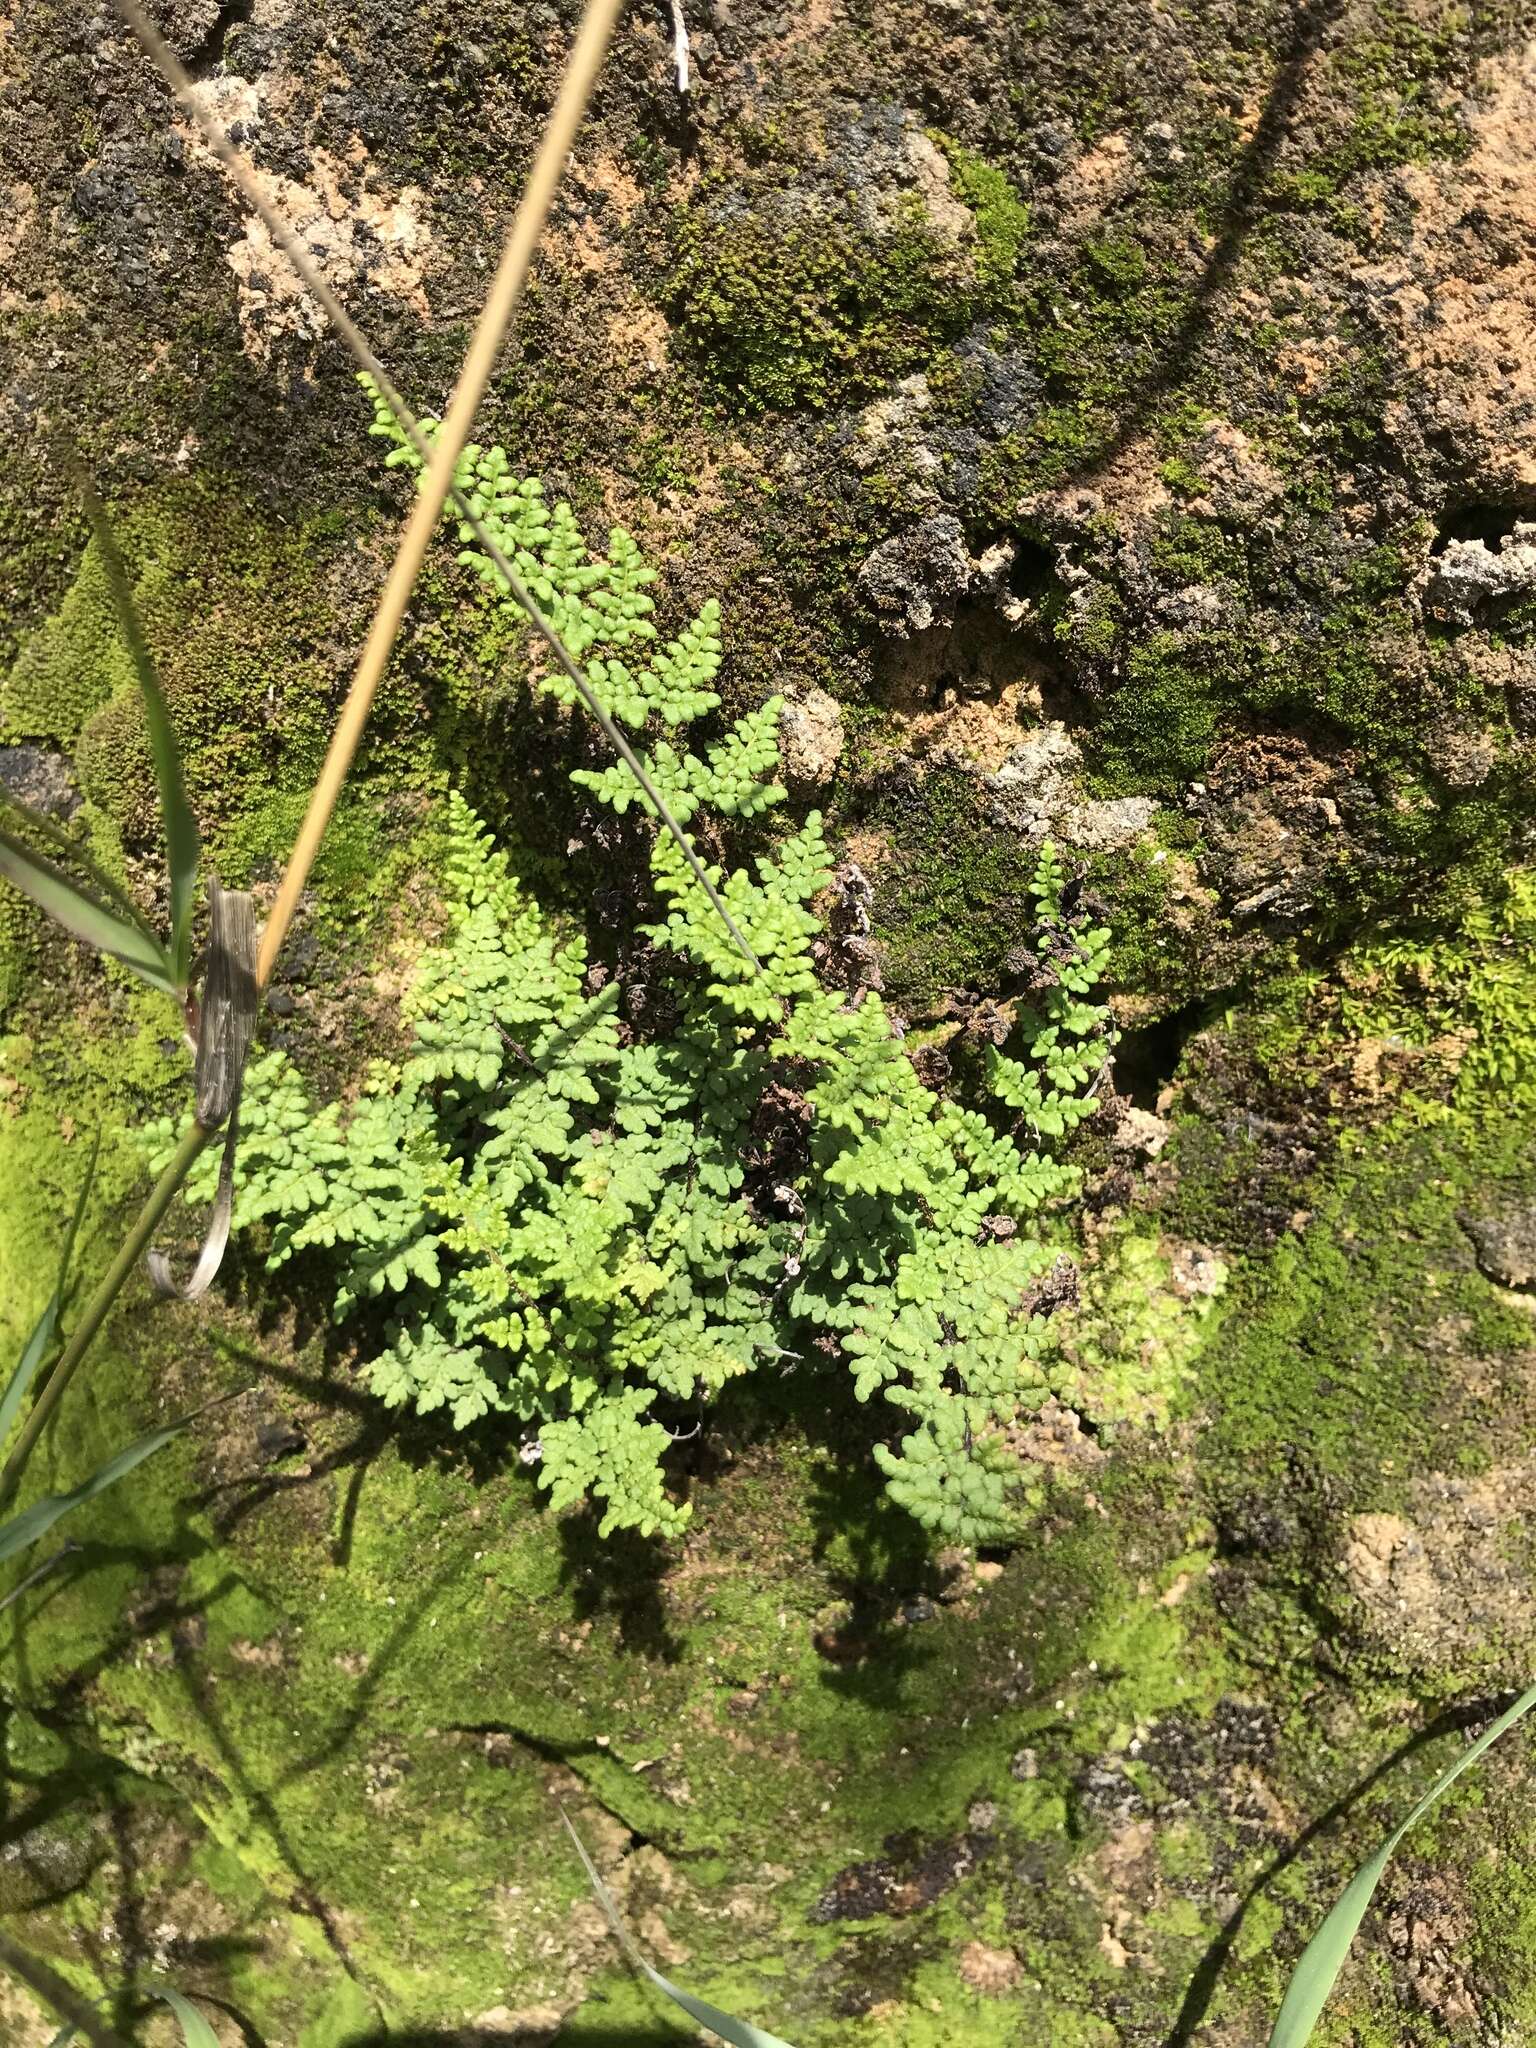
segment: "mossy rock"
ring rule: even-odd
[[[56,615],[37,629],[22,646],[0,691],[0,733],[6,740],[54,740],[73,747],[90,717],[133,681],[132,665],[122,641],[103,559],[94,540],[86,546],[77,576]]]

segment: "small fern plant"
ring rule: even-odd
[[[832,877],[820,816],[755,851],[752,864],[710,874],[761,966],[743,958],[670,837],[657,833],[647,852],[657,915],[644,929],[667,971],[669,1028],[647,1037],[624,1018],[621,980],[590,973],[584,938],[541,910],[465,802],[447,800],[444,938],[421,957],[404,1009],[414,1037],[405,1057],[372,1065],[352,1106],[317,1105],[287,1054],[269,1051],[247,1077],[237,1224],[265,1226],[270,1268],[318,1246],[336,1262],[336,1317],[382,1305],[384,1340],[366,1369],[382,1400],[468,1426],[490,1413],[515,1418],[553,1506],[600,1502],[603,1530],[678,1531],[689,1515],[668,1487],[666,1453],[726,1384],[758,1368],[850,1371],[860,1400],[879,1394],[901,1418],[877,1454],[893,1495],[931,1529],[957,1541],[998,1540],[1014,1525],[1024,1475],[1006,1434],[1051,1388],[1050,1326],[1031,1295],[1060,1252],[1031,1221],[1075,1191],[1077,1174],[1047,1149],[1093,1108],[1092,1078],[1108,1054],[1108,1010],[1092,1001],[1109,934],[1063,911],[1064,874],[1050,846],[1033,871],[1049,985],[1037,1012],[1018,1018],[1011,1051],[988,1046],[972,1106],[942,1099],[920,1081],[876,993],[829,990],[816,973],[817,897]],[[606,562],[590,558],[567,506],[546,507],[538,483],[513,480],[502,450],[467,450],[459,479],[614,715],[648,737],[647,767],[680,818],[744,836],[780,801],[777,699],[692,750],[667,738],[718,710],[719,618],[714,603],[665,648],[657,645],[646,570],[629,536],[614,532]],[[646,802],[622,765],[572,772],[592,801],[620,813]],[[417,461],[381,406],[374,430],[392,441],[391,463]],[[460,558],[496,586],[493,566],[470,549]],[[541,686],[570,701],[560,675]]]

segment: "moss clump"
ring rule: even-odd
[[[977,241],[976,274],[980,294],[1000,302],[1011,292],[1030,228],[1030,209],[1019,197],[1006,174],[952,138],[935,129],[930,135],[948,159],[953,187],[974,216]]]
[[[1115,222],[1084,244],[1066,275],[1042,281],[1021,292],[1015,333],[1043,387],[1043,401],[1027,426],[1005,437],[987,456],[982,482],[983,498],[992,515],[1005,521],[1021,494],[1058,485],[1091,464],[1114,440],[1120,407],[1165,356],[1191,306],[1190,287],[1177,252],[1144,243],[1142,224]]]
[[[1184,821],[1166,812],[1156,822],[1156,830],[1169,843],[1158,845],[1141,842],[1121,852],[1087,855],[1083,861],[1084,876],[1095,897],[1104,904],[1114,935],[1114,978],[1117,993],[1138,998],[1137,1020],[1140,1025],[1205,996],[1212,984],[1213,966],[1229,934],[1215,907],[1213,893],[1199,888],[1178,833]]]
[[[894,856],[876,875],[875,926],[886,952],[886,985],[892,1000],[910,1014],[932,1013],[946,989],[994,990],[1008,979],[1008,955],[1028,942],[1033,928],[1027,888],[1031,856],[1015,832],[991,822],[978,780],[957,767],[934,767],[922,780],[894,784],[876,803],[873,819],[890,833]]]
[[[1210,1319],[1229,1276],[1221,1261],[1211,1260],[1201,1280],[1201,1290],[1182,1298],[1171,1284],[1170,1263],[1156,1235],[1130,1227],[1099,1248],[1099,1255],[1084,1276],[1082,1305],[1072,1321],[1066,1348],[1072,1374],[1063,1390],[1065,1397],[1094,1417],[1096,1425],[1165,1423],[1187,1390],[1193,1364],[1209,1334]]]
[[[1201,774],[1216,736],[1226,646],[1170,633],[1157,633],[1131,651],[1125,665],[1125,676],[1093,734],[1091,752],[1097,785],[1108,794],[1135,792],[1170,793]]]
[[[0,881],[0,1026],[23,990],[35,967],[38,915],[31,904],[7,882]]]
[[[746,410],[823,407],[878,386],[907,369],[938,343],[964,332],[978,301],[974,275],[935,229],[916,194],[904,195],[889,221],[877,227],[860,220],[852,193],[839,201],[790,189],[702,196],[685,209],[678,224],[674,308],[678,322],[698,355],[701,372],[716,389]]]
[[[1279,1473],[1298,1453],[1336,1481],[1347,1481],[1361,1506],[1393,1505],[1407,1475],[1436,1468],[1453,1446],[1441,1425],[1453,1420],[1476,1435],[1501,1401],[1493,1365],[1528,1339],[1528,1323],[1504,1307],[1477,1272],[1456,1212],[1472,1190],[1520,1181],[1520,1141],[1465,1129],[1435,1144],[1413,1134],[1389,1135],[1337,1158],[1301,1191],[1296,1229],[1283,1238],[1266,1264],[1264,1292],[1223,1329],[1221,1342],[1209,1354],[1220,1451],[1251,1479],[1267,1467]],[[1471,1389],[1463,1406],[1444,1373],[1434,1371],[1432,1321],[1455,1319],[1466,1351],[1487,1362],[1491,1377],[1480,1394]],[[1177,1157],[1186,1169],[1185,1207],[1192,1223],[1209,1222],[1188,1183],[1188,1167],[1217,1167],[1215,1155],[1190,1145],[1188,1133]]]
[[[24,642],[0,691],[0,738],[15,740],[52,740],[67,746],[74,745],[88,719],[121,689],[132,685],[132,667],[117,630],[116,616],[101,554],[93,540],[85,549],[76,578],[57,611]]]
[[[1454,3],[1423,11],[1387,4],[1373,10],[1368,33],[1344,40],[1328,57],[1328,81],[1348,115],[1337,130],[1317,138],[1302,167],[1274,173],[1267,196],[1284,206],[1328,208],[1342,227],[1352,227],[1353,218],[1340,210],[1339,195],[1352,179],[1364,172],[1433,159],[1456,159],[1465,154],[1469,140],[1456,89],[1496,34],[1494,23],[1475,20],[1480,11]]]
[[[1015,828],[995,819],[981,778],[949,764],[934,766],[920,779],[900,780],[890,770],[888,734],[876,719],[867,737],[851,719],[853,769],[869,774],[880,791],[864,815],[889,838],[891,853],[871,872],[876,888],[873,928],[882,948],[885,982],[891,1001],[909,1017],[934,1016],[949,989],[996,992],[1009,985],[1033,931],[1024,887],[1032,853]],[[1143,1020],[1197,998],[1208,984],[1209,963],[1225,934],[1207,893],[1194,887],[1190,866],[1169,848],[1142,843],[1117,853],[1067,853],[1069,868],[1084,880],[1114,936],[1113,972],[1116,991],[1140,998]]]
[[[178,728],[191,796],[216,847],[219,823],[263,804],[275,789],[305,784],[318,766],[330,720],[324,677],[309,651],[329,626],[331,609],[322,587],[326,555],[337,539],[330,520],[284,529],[205,478],[168,487],[128,505],[117,517],[119,540],[133,580],[133,596]],[[95,544],[90,545],[58,610],[23,647],[0,698],[5,734],[77,745],[82,785],[92,804],[131,842],[158,834],[154,782],[141,704]]]

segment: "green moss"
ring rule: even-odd
[[[37,945],[39,919],[30,902],[8,883],[0,880],[0,1026],[4,1025],[9,1013],[35,973],[38,958]]]
[[[1120,297],[1140,288],[1145,281],[1148,265],[1147,253],[1129,233],[1111,232],[1089,239],[1084,246],[1085,273],[1102,291]]]
[[[877,874],[875,924],[887,956],[886,983],[893,1001],[907,1012],[931,1012],[946,988],[996,989],[1006,978],[1008,953],[1025,942],[1034,926],[1027,892],[1028,858],[1015,833],[990,822],[977,780],[954,768],[940,766],[917,783],[895,786],[881,800],[874,819],[890,833],[894,854]]]
[[[359,1433],[346,1372],[229,1321],[147,1327],[140,1307],[114,1325],[54,1469],[75,1470],[170,1380],[179,1400],[261,1370],[268,1398],[302,1421],[304,1456],[274,1472],[254,1460],[245,1423],[170,1461],[127,1525],[96,1512],[91,1567],[26,1616],[27,1662],[9,1682],[94,1755],[126,1760],[178,1823],[231,1942],[229,1963],[189,1962],[179,1975],[232,1997],[271,2038],[344,2043],[391,2025],[426,2028],[587,1991],[581,2018],[642,2041],[669,2025],[608,1959],[547,1797],[558,1783],[611,1871],[634,1829],[674,1853],[666,1889],[631,1902],[648,1943],[658,1923],[687,1954],[670,1975],[812,2048],[846,2037],[851,1989],[879,1982],[892,2039],[1109,2043],[1133,2024],[1162,2024],[1212,1935],[1197,1901],[1201,1848],[1225,1871],[1256,1872],[1260,1858],[1212,1789],[1137,1776],[1136,1748],[1157,1725],[1199,1731],[1277,1627],[1240,1606],[1231,1634],[1209,1601],[1210,1535],[1169,1467],[1123,1449],[1083,1489],[1054,1488],[1019,1557],[996,1584],[910,1622],[901,1610],[928,1568],[824,1415],[807,1436],[791,1379],[771,1445],[721,1423],[736,1456],[698,1480],[696,1531],[685,1556],[599,1548],[580,1522],[553,1525],[493,1446],[479,1471],[423,1431],[395,1440]],[[1199,1368],[1218,1415],[1210,1470],[1288,1486],[1299,1453],[1363,1503],[1389,1500],[1398,1479],[1379,1464],[1466,1436],[1487,1413],[1442,1389],[1427,1401],[1424,1364],[1408,1338],[1427,1300],[1496,1359],[1512,1337],[1483,1284],[1449,1259],[1461,1189],[1519,1178],[1517,1132],[1497,1151],[1468,1152],[1432,1210],[1409,1199],[1430,1181],[1421,1156],[1356,1160],[1295,1250],[1244,1266]],[[1155,1970],[1115,1971],[1097,1948],[1103,1913],[1081,1879],[1114,1829],[1078,1804],[1088,1768],[1121,1770],[1165,1829],[1163,1800],[1183,1830],[1157,1857],[1165,1886],[1132,1931]],[[909,1830],[940,1844],[964,1832],[980,1801],[996,1844],[975,1870],[907,1920],[815,1923],[811,1910],[835,1876]],[[1127,1241],[1088,1324],[1170,1359],[1160,1252],[1144,1231]],[[1278,1987],[1273,1935],[1315,1922],[1313,1888],[1249,1909],[1214,2014],[1242,2014]],[[59,1143],[53,1117],[81,1085],[67,1075],[0,1130],[16,1177],[33,1183]],[[1025,1978],[1002,1995],[980,2000],[957,1966],[971,1940],[1017,1952]],[[125,1606],[151,1574],[166,1603],[139,1624],[132,1655],[110,1654]],[[69,1911],[99,1924],[116,1880],[87,1855]],[[68,1187],[58,1178],[15,1256],[39,1267]],[[145,1852],[151,1896],[178,1864],[163,1844]],[[1353,1218],[1396,1214],[1403,1230],[1345,1238]],[[816,1652],[831,1607],[847,1644],[835,1661]],[[327,1942],[307,1900],[324,1904],[354,1976]],[[1321,1387],[1328,1361],[1351,1376],[1343,1399]],[[1327,1408],[1339,1408],[1326,1444],[1308,1429]],[[1312,1879],[1325,1892],[1356,1843]],[[50,1768],[39,1733],[22,1764]],[[617,1836],[579,1781],[621,1819]]]
[[[119,636],[114,608],[100,552],[93,540],[85,549],[77,576],[56,613],[26,639],[0,691],[0,738],[54,741],[72,746],[89,718],[120,690],[132,684],[132,668]]]
[[[1159,476],[1169,489],[1182,496],[1192,498],[1201,495],[1206,487],[1205,480],[1191,462],[1183,456],[1173,456],[1164,461],[1159,468]]]
[[[1171,792],[1198,776],[1205,766],[1216,734],[1227,649],[1222,642],[1158,632],[1128,654],[1125,679],[1093,733],[1090,757],[1098,789],[1113,796],[1134,791]]]
[[[1480,37],[1492,28],[1475,23],[1473,9],[1443,4],[1426,14],[1388,3],[1373,9],[1369,33],[1348,39],[1329,54],[1329,80],[1348,114],[1341,129],[1318,139],[1303,168],[1276,175],[1270,181],[1270,197],[1298,208],[1329,204],[1339,225],[1348,231],[1355,218],[1338,208],[1337,195],[1349,181],[1364,172],[1436,158],[1454,160],[1465,154],[1470,142],[1456,90],[1480,51]]]
[[[1197,584],[1224,584],[1239,590],[1247,590],[1249,579],[1246,557],[1241,541],[1213,519],[1175,516],[1165,523],[1152,543],[1151,556],[1156,567],[1170,583]]]
[[[1094,894],[1104,905],[1113,930],[1113,976],[1116,993],[1141,998],[1140,1023],[1207,996],[1213,967],[1228,934],[1208,892],[1195,886],[1182,846],[1141,842],[1122,852],[1085,856],[1084,873]],[[1165,841],[1185,821],[1167,812],[1154,822],[1155,833]]]
[[[973,214],[978,244],[977,281],[983,295],[1004,294],[1013,284],[1029,233],[1030,213],[1004,172],[939,130],[929,132],[947,158],[955,191]]]
[[[1189,283],[1175,254],[1145,247],[1133,225],[1116,223],[1085,243],[1068,275],[1042,280],[1022,294],[1016,333],[1044,387],[1044,401],[1028,425],[997,444],[983,461],[983,499],[996,517],[1006,518],[1024,492],[1055,486],[1092,463],[1114,442],[1120,407],[1162,358],[1190,309]]]
[[[787,1420],[771,1454],[752,1449],[699,1485],[698,1532],[686,1557],[596,1545],[582,1523],[552,1524],[519,1473],[460,1465],[427,1431],[392,1440],[359,1431],[348,1386],[313,1345],[297,1354],[223,1310],[196,1321],[134,1301],[114,1320],[63,1414],[40,1484],[76,1474],[147,1415],[262,1371],[263,1400],[301,1421],[304,1459],[273,1472],[252,1453],[252,1415],[219,1410],[131,1494],[80,1519],[89,1563],[23,1611],[27,1653],[5,1680],[13,1704],[47,1706],[71,1754],[14,1748],[33,1721],[10,1714],[14,1763],[80,1776],[83,1753],[132,1769],[116,1826],[149,1829],[150,1808],[174,1819],[176,1846],[144,1833],[134,1884],[169,1924],[210,1924],[188,1885],[212,1895],[227,1958],[187,1957],[177,1980],[231,1998],[268,2037],[324,2044],[564,1998],[588,1983],[594,2015],[624,2014],[641,2040],[654,2022],[632,1981],[614,1978],[547,1793],[556,1782],[612,1868],[613,1826],[553,1759],[564,1758],[627,1828],[682,1853],[654,1906],[689,1958],[674,1973],[700,1991],[815,2046],[841,2038],[840,1988],[864,1982],[869,1927],[811,1921],[811,1908],[838,1871],[912,1828],[935,1843],[959,1837],[978,1797],[1000,1806],[995,1858],[890,1937],[903,2038],[939,2041],[950,2018],[1001,2042],[1039,2002],[1031,1991],[979,2002],[954,1960],[977,1932],[1059,1961],[1052,2040],[1098,2039],[1102,1969],[1066,1971],[1082,1932],[1042,1893],[1019,1929],[1003,1929],[993,1876],[1014,1841],[1044,1839],[1058,1857],[1067,1791],[1084,1759],[1171,1707],[1202,1713],[1224,1684],[1210,1618],[1199,1600],[1164,1601],[1186,1564],[1182,1530],[1161,1524],[1142,1483],[1092,1513],[1064,1498],[1030,1541],[1028,1563],[918,1627],[901,1618],[901,1587],[922,1585],[929,1564],[844,1444]],[[0,1247],[0,1298],[32,1312],[17,1276],[45,1269],[68,1193],[56,1118],[106,1088],[120,1105],[161,1072],[145,1049],[32,1073],[24,1101],[0,1128],[0,1178],[8,1213],[32,1219]],[[54,1947],[115,1910],[117,1864],[85,1854],[67,1901],[25,1932]],[[850,1662],[822,1659],[815,1631],[851,1586],[865,1646]],[[1043,1778],[1023,1783],[1009,1761],[1025,1742],[1042,1745]],[[130,1182],[114,1150],[102,1198],[116,1207]],[[117,1647],[133,1601],[132,1655]],[[1136,1568],[1120,1561],[1135,1527]]]
[[[1051,621],[1052,635],[1057,644],[1067,648],[1080,659],[1089,663],[1107,662],[1120,644],[1125,628],[1125,606],[1120,594],[1108,582],[1094,582],[1069,605],[1060,605]]]
[[[331,713],[319,664],[300,650],[316,642],[328,618],[322,568],[337,539],[325,520],[285,531],[203,480],[170,486],[129,504],[117,516],[119,539],[134,580],[134,599],[176,720],[194,804],[216,837],[218,822],[252,807],[274,789],[310,780],[322,752]],[[156,802],[142,709],[93,545],[56,614],[26,644],[4,689],[4,728],[10,735],[78,742],[82,782],[89,799],[132,841],[157,836]]]
[[[1484,1457],[1511,1419],[1519,1388],[1509,1375],[1530,1327],[1477,1272],[1458,1215],[1467,1204],[1528,1197],[1536,1187],[1520,1128],[1465,1120],[1427,1135],[1397,1123],[1341,1152],[1296,1192],[1295,1224],[1262,1260],[1250,1260],[1218,1333],[1200,1355],[1214,1425],[1206,1456],[1217,1483],[1250,1492],[1274,1485],[1324,1486],[1334,1512],[1396,1511],[1413,1475],[1442,1470],[1465,1449]],[[1208,1233],[1219,1218],[1211,1205],[1223,1177],[1230,1192],[1248,1168],[1240,1147],[1187,1126],[1177,1147],[1185,1228]]]
[[[674,309],[679,325],[696,351],[701,373],[724,395],[748,411],[802,406],[819,408],[876,387],[917,362],[937,343],[963,332],[976,310],[976,281],[934,229],[920,200],[906,196],[889,226],[873,230],[858,217],[851,193],[841,203],[766,186],[746,197],[735,191],[694,199],[678,219]],[[996,229],[985,253],[1000,261],[1002,229]]]
[[[1518,1794],[1493,1816],[1480,1816],[1470,1829],[1457,1860],[1468,1865],[1463,1895],[1475,1921],[1470,1951],[1479,1977],[1495,1988],[1499,2010],[1510,2025],[1529,2028],[1536,2020],[1536,1845],[1524,1820],[1525,1802]]]
[[[1099,1425],[1122,1423],[1166,1425],[1175,1405],[1186,1403],[1188,1383],[1228,1274],[1220,1262],[1212,1259],[1203,1292],[1183,1300],[1171,1284],[1170,1266],[1156,1234],[1130,1227],[1099,1246],[1099,1255],[1083,1279],[1083,1297],[1067,1337],[1062,1395]]]

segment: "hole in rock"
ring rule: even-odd
[[[1014,538],[1014,558],[1006,581],[1011,596],[1039,606],[1051,592],[1056,582],[1056,560],[1054,550],[1043,542],[1024,536]]]
[[[190,77],[197,81],[206,80],[224,62],[228,38],[236,27],[248,24],[253,20],[256,0],[228,0],[228,4],[222,6],[204,38],[186,59],[186,68]]]
[[[1173,1081],[1189,1039],[1200,1029],[1212,1006],[1204,997],[1147,1024],[1124,1030],[1115,1051],[1114,1078],[1117,1093],[1137,1108],[1155,1112],[1163,1090]]]
[[[1480,541],[1492,552],[1497,553],[1502,543],[1511,536],[1516,523],[1536,519],[1536,505],[1497,504],[1485,501],[1476,501],[1449,508],[1442,520],[1431,551],[1433,556],[1441,556],[1452,541]]]
[[[1024,631],[1010,624],[988,599],[966,599],[957,604],[953,624],[936,624],[905,639],[885,642],[876,657],[877,682],[883,699],[895,710],[912,716],[939,708],[952,693],[963,700],[997,700],[1019,682],[1036,677],[1038,662],[1031,652]]]

